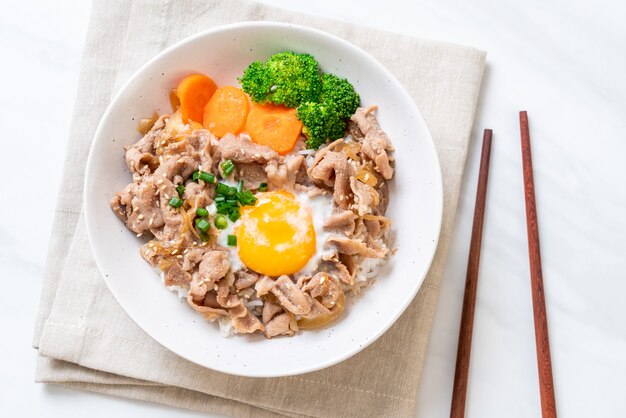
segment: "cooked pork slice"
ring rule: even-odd
[[[194,299],[194,297],[190,292],[187,297],[187,301],[190,306],[196,311],[202,315],[206,320],[210,320],[212,321],[222,316],[228,316],[229,312],[223,309],[206,306],[203,303],[205,299]]]
[[[275,285],[271,290],[271,291],[278,299],[281,305],[287,310],[297,315],[302,315],[308,313],[311,308],[310,303],[305,294],[291,280],[289,276],[283,275],[276,280]]]
[[[189,201],[196,208],[201,207],[205,207],[213,202],[211,196],[214,186],[210,185],[197,183],[193,181],[187,181],[185,185],[185,190],[183,195],[184,199]]]
[[[384,215],[388,207],[389,203],[389,189],[388,185],[386,181],[382,181],[377,189],[379,196],[379,202],[376,208],[380,214]]]
[[[258,189],[261,183],[268,183],[268,177],[263,165],[259,163],[253,163],[238,163],[236,171],[235,180],[243,179],[243,184],[244,188],[253,190]]]
[[[341,153],[332,151],[324,152],[323,156],[319,161],[316,159],[308,171],[309,177],[315,181],[322,182],[327,186],[333,188],[333,198],[335,202],[341,209],[348,209],[352,197],[349,185],[349,179],[352,174],[353,168],[348,161],[347,157]]]
[[[209,289],[213,289],[213,285],[219,280],[226,275],[230,269],[230,261],[228,261],[228,253],[225,251],[215,250],[206,252],[202,257],[198,271],[198,278],[207,285]]]
[[[354,195],[354,206],[360,216],[371,213],[373,208],[377,206],[379,201],[379,196],[377,192],[373,187],[358,180],[354,177],[350,177],[350,187]]]
[[[344,263],[340,261],[330,261],[326,263],[326,271],[332,276],[349,285],[354,285],[354,276],[355,270],[350,271],[348,267]],[[341,254],[339,256],[348,257],[352,260],[352,256]]]
[[[180,286],[185,285],[190,283],[192,278],[191,274],[184,270],[183,269],[180,264],[174,262],[164,274],[164,282],[166,286],[174,286],[172,285]]]
[[[269,183],[275,188],[293,188],[299,173],[304,166],[304,156],[300,155],[289,155],[279,160],[276,159],[269,161],[265,168]]]
[[[390,163],[390,158],[387,151],[393,151],[393,147],[387,135],[381,128],[373,112],[374,108],[358,108],[355,113],[350,119],[356,124],[360,131],[364,134],[364,138],[361,140],[362,144],[362,151],[368,158],[374,162],[376,170],[387,180],[393,178],[394,170]]]
[[[313,298],[317,298],[322,296],[326,294],[328,290],[329,274],[325,272],[319,272],[310,279],[302,289],[303,291],[308,293]]]
[[[308,319],[313,319],[317,317],[327,315],[331,313],[331,311],[319,301],[317,299],[313,299],[311,311],[307,314],[302,317]]]
[[[249,271],[240,270],[235,273],[235,280],[234,285],[236,290],[239,291],[253,286],[259,279],[259,274]]]
[[[112,208],[121,220],[122,219],[130,230],[137,234],[143,233],[153,227],[159,227],[164,223],[160,209],[157,207],[158,195],[156,187],[150,178],[138,183],[131,183],[121,192],[116,193],[110,203]]]
[[[132,173],[147,174],[154,172],[159,165],[159,160],[154,154],[154,142],[159,137],[161,132],[165,126],[165,120],[169,115],[162,115],[155,123],[148,133],[141,139],[134,144],[126,148],[125,160],[128,167]]]
[[[258,318],[253,315],[248,311],[245,316],[237,317],[232,317],[232,323],[234,330],[238,333],[253,333],[256,331],[264,331],[264,327]]]
[[[268,294],[272,289],[275,285],[275,281],[273,280],[268,276],[263,275],[257,282],[256,281],[255,288],[258,297]]]
[[[354,231],[355,227],[355,220],[356,216],[352,211],[348,210],[341,211],[335,212],[324,222],[324,230],[338,230],[347,235],[351,235]]]
[[[154,176],[157,182],[161,179],[166,179],[173,180],[174,176],[179,175],[183,178],[188,178],[197,169],[198,163],[195,159],[187,155],[184,155],[178,158],[175,156],[170,156],[162,162],[158,169],[155,171]]]
[[[271,338],[280,335],[286,335],[290,336],[295,334],[295,331],[290,327],[291,323],[291,316],[286,312],[276,316],[268,322],[265,326],[265,331],[264,333],[267,338]]]
[[[217,156],[223,160],[231,160],[237,163],[250,163],[254,162],[261,163],[265,163],[270,160],[277,158],[278,154],[273,150],[266,146],[256,144],[247,138],[239,135],[227,134],[218,142],[214,155],[217,159]]]
[[[351,255],[360,255],[365,257],[378,258],[384,258],[389,251],[386,247],[378,249],[368,247],[365,242],[359,239],[353,239],[345,237],[333,236],[328,238],[328,242],[335,245],[340,253]]]
[[[273,318],[278,314],[284,311],[282,307],[278,305],[268,301],[267,300],[264,304],[262,314],[262,320],[264,324],[266,324]]]

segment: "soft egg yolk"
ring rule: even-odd
[[[236,229],[236,233],[240,259],[247,267],[259,273],[271,276],[289,275],[297,272],[306,265],[309,259],[314,255],[316,248],[316,237],[311,215],[308,211],[301,207],[292,194],[284,191],[260,193],[256,195],[258,200],[254,206],[242,207],[240,223]]]

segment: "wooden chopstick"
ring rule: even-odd
[[[538,370],[542,416],[546,418],[553,418],[557,417],[554,392],[548,330],[543,283],[535,196],[528,120],[527,111],[520,111],[520,122],[521,142],[523,166],[525,197],[527,229],[529,253],[532,296]]]
[[[492,136],[492,130],[485,128],[484,133],[476,197],[468,263],[460,329],[451,406],[450,418],[460,418],[464,417],[472,337],[474,315],[476,298],[483,225],[488,178]]]

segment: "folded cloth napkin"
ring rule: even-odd
[[[308,16],[246,1],[186,1],[184,5],[170,1],[111,2],[96,0],[94,4],[85,48],[74,117],[64,172],[63,188],[59,197],[48,257],[45,281],[34,341],[39,353],[36,380],[126,397],[162,403],[195,410],[245,417],[305,416],[322,417],[411,416],[415,414],[417,390],[452,228],[486,54],[473,48],[422,40],[345,23]],[[270,20],[308,25],[333,33],[365,49],[396,75],[417,103],[434,138],[442,167],[444,188],[444,215],[438,250],[427,278],[415,299],[396,324],[377,341],[357,355],[333,367],[300,376],[266,379],[235,377],[203,368],[180,358],[151,339],[124,312],[109,292],[97,269],[89,248],[82,211],[82,188],[86,157],[98,122],[112,95],[135,70],[152,56],[182,38],[213,26],[245,20]]]

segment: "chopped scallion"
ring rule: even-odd
[[[180,185],[176,186],[176,189],[179,197],[182,198],[185,191],[185,186],[182,184],[178,184]]]
[[[226,218],[227,217],[222,214],[218,214],[215,218],[214,223],[217,228],[222,230],[228,227],[228,222]]]
[[[222,170],[224,175],[227,176],[228,176],[234,171],[235,167],[234,162],[233,164],[232,160],[227,160],[223,162],[222,161],[221,168]]]
[[[209,213],[207,209],[202,207],[198,207],[196,210],[196,215],[200,216],[201,217],[206,217],[210,214]]]
[[[241,180],[239,180],[236,188],[237,193],[241,193],[243,189],[243,181]]]
[[[195,221],[196,226],[199,230],[203,232],[207,232],[210,226],[210,225],[206,219],[202,218],[196,218]]]
[[[267,183],[261,183],[259,186],[258,190],[259,192],[263,192],[267,190],[268,186]]]
[[[223,183],[218,183],[216,187],[216,193],[220,195],[225,195],[230,189],[231,188],[227,185]]]
[[[175,196],[171,198],[168,203],[169,205],[175,208],[180,208],[183,204],[183,200],[178,197]]]
[[[205,182],[213,184],[214,182],[215,184],[215,176],[212,174],[207,172],[201,171],[200,170],[198,177],[201,180]]]
[[[236,246],[237,244],[237,237],[234,235],[228,235],[227,238],[227,244],[230,246]]]
[[[234,210],[228,215],[230,220],[233,222],[237,221],[240,217],[240,213],[238,210]]]

